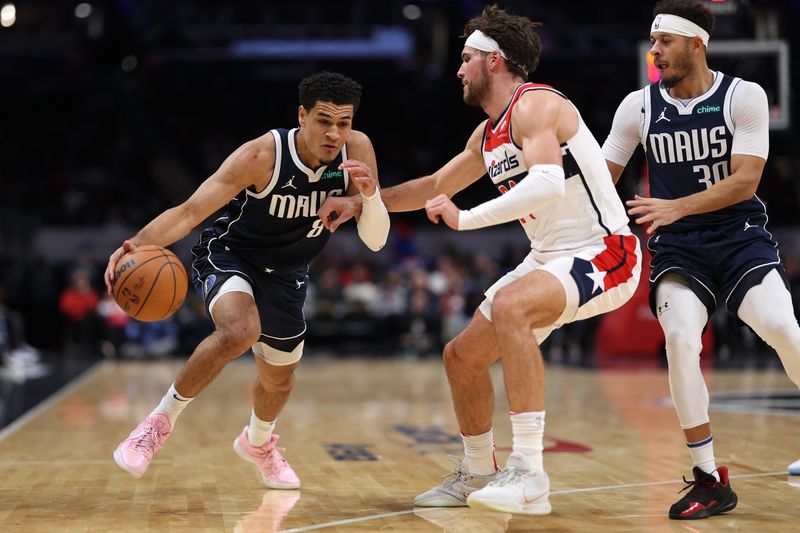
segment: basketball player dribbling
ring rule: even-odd
[[[709,394],[700,368],[701,335],[711,313],[722,304],[776,350],[791,380],[800,386],[800,332],[776,243],[767,229],[766,207],[755,194],[767,158],[769,141],[767,96],[761,86],[708,69],[705,50],[715,21],[707,6],[693,0],[668,0],[656,3],[650,35],[654,59],[663,79],[628,95],[619,106],[603,151],[613,178],[617,181],[638,143],[645,147],[652,197],[637,197],[627,203],[638,224],[650,223],[648,247],[653,254],[650,287],[650,305],[665,334],[671,394],[694,466],[690,489],[667,513],[671,519],[701,519],[734,509],[738,500],[731,488],[726,467],[716,465],[709,419]],[[790,474],[800,474],[800,460],[789,466]]]
[[[459,77],[462,81],[464,102],[481,107],[489,117],[474,130],[464,150],[435,173],[381,191],[389,211],[407,211],[425,208],[431,221],[443,220],[450,228],[463,231],[519,220],[531,241],[531,252],[522,263],[487,290],[485,299],[464,331],[446,345],[443,356],[466,455],[465,460],[438,486],[416,497],[414,505],[433,507],[469,506],[513,513],[549,514],[549,480],[543,466],[544,398],[544,369],[539,344],[558,326],[616,309],[630,299],[638,284],[641,267],[639,242],[628,228],[628,217],[616,192],[598,144],[573,104],[553,87],[525,82],[537,65],[541,46],[530,19],[510,14],[492,5],[467,23]],[[497,472],[492,427],[494,396],[488,367],[501,357],[513,432],[513,449],[503,470]],[[502,195],[470,210],[459,210],[449,198],[487,173]],[[358,204],[347,199],[327,200],[320,215],[331,230],[358,211]],[[333,211],[340,216],[330,223],[326,216]]]
[[[180,413],[219,373],[225,365],[252,347],[259,373],[253,388],[254,405],[248,424],[234,442],[234,449],[242,458],[258,466],[264,483],[273,489],[298,489],[300,480],[276,447],[279,436],[272,431],[294,383],[294,372],[302,355],[306,328],[302,309],[306,295],[309,263],[322,249],[331,235],[316,214],[327,196],[352,194],[363,207],[357,225],[360,238],[374,252],[384,246],[389,230],[389,218],[378,189],[376,158],[369,138],[351,127],[361,97],[361,85],[338,73],[322,72],[305,78],[299,85],[299,129],[276,129],[242,145],[181,205],[164,211],[110,256],[104,279],[110,294],[116,265],[123,254],[146,243],[166,246],[177,241],[227,203],[226,212],[204,231],[193,251],[193,284],[203,298],[216,330],[198,345],[159,404],[113,452],[116,463],[136,478],[142,476],[172,430]]]

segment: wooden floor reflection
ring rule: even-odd
[[[260,485],[253,470],[237,457],[230,446],[249,417],[249,388],[256,366],[245,358],[231,365],[181,416],[173,433],[147,473],[138,481],[116,467],[110,455],[117,444],[151,410],[177,374],[179,363],[101,363],[35,412],[0,433],[0,531],[226,531],[249,532],[299,531],[437,531],[462,532],[543,531],[797,531],[800,523],[800,479],[795,483],[784,473],[787,464],[799,457],[800,420],[790,410],[774,411],[772,407],[790,406],[792,399],[734,398],[712,413],[718,463],[729,465],[740,503],[733,513],[703,521],[675,522],[665,516],[689,470],[689,460],[668,395],[667,377],[663,371],[602,371],[548,368],[546,466],[551,479],[553,514],[545,517],[526,517],[459,509],[412,509],[413,496],[435,485],[450,468],[448,456],[462,453],[441,361],[305,360],[298,373],[297,385],[277,426],[286,455],[304,484],[300,491],[271,491]],[[782,371],[717,371],[708,375],[714,392],[795,390]],[[504,461],[512,442],[499,367],[493,374],[498,395],[495,429],[500,461]]]

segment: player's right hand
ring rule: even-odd
[[[372,175],[372,171],[369,165],[364,162],[352,159],[342,161],[338,168],[347,172],[351,181],[356,187],[360,193],[368,197],[372,197],[375,193],[377,189],[377,181]]]
[[[108,264],[104,274],[104,279],[108,294],[112,296],[113,284],[115,276],[115,271],[117,264],[123,255],[135,249],[135,245],[129,240],[125,240],[121,246],[110,255]]]
[[[459,230],[459,210],[446,194],[440,194],[435,197],[426,201],[425,206],[426,214],[431,222],[438,224],[440,220],[444,221],[446,225],[455,230]]]
[[[320,208],[318,214],[325,228],[332,233],[344,222],[358,214],[361,207],[361,201],[357,196],[328,196]]]

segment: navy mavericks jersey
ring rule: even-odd
[[[268,185],[260,192],[245,189],[227,204],[227,212],[214,222],[212,241],[216,239],[259,271],[292,272],[304,267],[321,251],[331,235],[317,215],[318,210],[329,195],[344,195],[348,184],[348,174],[337,167],[347,156],[346,144],[333,162],[314,171],[305,166],[297,154],[296,143],[297,128],[291,130],[279,129],[270,132],[274,137],[276,149],[274,169]]]
[[[708,96],[693,99],[686,103],[673,99],[666,100],[664,90],[657,81],[649,86],[649,109],[645,110],[644,132],[651,196],[656,198],[675,199],[706,190],[730,175],[733,132],[730,97],[740,80],[718,72]],[[765,205],[755,196],[749,199],[713,212],[690,215],[659,229],[658,232],[702,230],[715,226],[744,223],[749,217],[765,216]]]

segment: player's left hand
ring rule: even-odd
[[[451,229],[458,230],[459,218],[459,210],[446,194],[441,194],[427,201],[425,205],[426,213],[430,221],[437,224],[442,219]]]
[[[338,196],[328,196],[318,211],[318,216],[322,221],[325,228],[332,233],[344,222],[354,217],[359,217],[361,210],[361,200],[356,196],[348,196],[344,197]]]
[[[679,199],[675,200],[671,200],[656,198],[642,197],[635,194],[635,199],[626,201],[626,205],[631,209],[627,211],[629,215],[636,216],[635,221],[638,224],[642,224],[651,223],[645,233],[652,234],[660,227],[668,225],[683,217],[684,215],[681,210],[681,205]]]
[[[370,197],[375,194],[377,186],[377,180],[372,176],[372,172],[369,166],[364,162],[352,159],[349,159],[342,162],[338,168],[348,172],[350,179],[358,189],[361,194]]]
[[[132,251],[136,248],[132,240],[125,240],[122,245],[118,248],[110,255],[107,267],[104,273],[104,281],[109,295],[113,295],[113,286],[115,278],[115,270],[120,259],[126,254]]]

